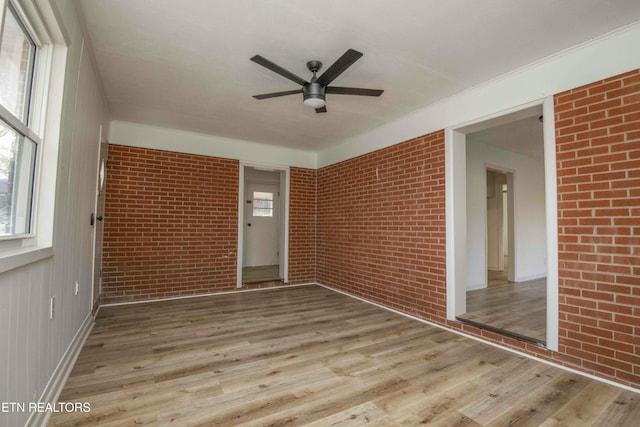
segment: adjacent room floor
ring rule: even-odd
[[[242,272],[242,282],[246,284],[264,282],[269,281],[280,280],[279,265],[266,265],[268,266],[247,267],[243,267]]]
[[[54,414],[51,425],[121,426],[126,425],[283,425],[342,426],[365,425],[391,426],[406,425],[572,425],[632,426],[640,419],[640,395],[549,366],[436,327],[430,326],[315,285],[103,308],[58,401],[90,402],[90,413]]]
[[[479,326],[483,325],[499,331],[503,331],[512,335],[541,343],[546,342],[546,279],[542,279],[523,282],[510,282],[506,280],[494,279],[487,288],[468,291],[466,295],[467,313],[457,317]]]

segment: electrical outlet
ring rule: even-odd
[[[79,283],[76,279],[75,284],[75,295],[78,295],[79,291]]]
[[[53,319],[55,315],[55,297],[51,297],[50,304],[50,319]]]

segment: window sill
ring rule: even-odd
[[[53,256],[54,252],[53,248],[49,246],[50,247],[31,247],[18,250],[14,250],[4,253],[0,253],[0,273],[6,272]]]

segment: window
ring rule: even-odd
[[[0,43],[0,238],[16,237],[30,234],[33,230],[32,212],[37,155],[40,139],[31,129],[32,92],[34,76],[34,70],[38,48],[15,9],[9,4],[5,8]]]
[[[34,64],[35,60],[36,46],[18,19],[12,7],[8,7],[5,16],[0,47],[0,103],[22,122],[27,123]]]
[[[273,217],[273,193],[269,192],[253,192],[253,216],[268,217]]]
[[[33,181],[37,144],[15,131],[0,120],[0,236],[7,236],[25,234],[30,233]]]
[[[53,252],[54,215],[60,138],[65,125],[62,119],[67,57],[71,40],[64,28],[57,2],[36,0],[0,0],[0,273],[52,256]]]

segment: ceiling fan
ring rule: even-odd
[[[313,75],[309,82],[274,63],[259,55],[253,56],[250,60],[290,80],[302,86],[301,89],[270,93],[253,96],[257,99],[264,99],[302,93],[304,105],[315,108],[316,113],[322,113],[327,112],[325,94],[334,94],[368,96],[380,96],[384,90],[357,88],[332,86],[328,86],[329,84],[360,58],[363,54],[353,49],[349,49],[337,60],[318,78],[315,74],[322,68],[322,62],[315,60],[309,61],[306,65]]]

